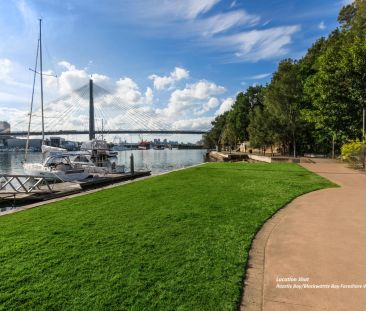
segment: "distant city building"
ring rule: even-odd
[[[10,138],[8,139],[7,140],[7,148],[11,150],[15,150],[24,149],[26,148],[26,145],[27,139]],[[36,151],[40,151],[41,149],[42,143],[42,139],[29,139],[29,148],[31,148],[35,150]]]
[[[5,134],[10,133],[10,124],[6,121],[0,121],[0,132],[1,134]]]
[[[7,149],[8,147],[8,140],[11,138],[15,138],[9,135],[1,135],[0,133],[0,149]]]

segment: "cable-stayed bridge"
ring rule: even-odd
[[[175,123],[157,109],[153,109],[145,100],[143,96],[136,99],[137,93],[130,90],[126,89],[126,93],[117,93],[125,91],[123,89],[116,92],[111,92],[100,86],[94,83],[91,79],[89,83],[58,99],[45,104],[44,109],[44,135],[77,135],[88,134],[90,139],[94,139],[96,134],[159,134],[163,135],[176,134],[203,134],[207,132],[207,129],[201,128],[186,128],[179,126],[179,122]],[[42,136],[42,113],[40,107],[32,113],[31,129],[29,134],[32,136]],[[28,132],[25,125],[28,124],[29,115],[12,124],[12,130],[10,134],[16,136],[26,136]]]

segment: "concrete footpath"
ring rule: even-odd
[[[250,254],[241,310],[289,311],[296,310],[302,311],[315,310],[333,310],[362,311],[366,310],[366,174],[347,168],[344,164],[334,161],[322,159],[311,163],[301,164],[306,168],[332,181],[342,187],[322,190],[307,194],[296,199],[267,222],[255,238]]]

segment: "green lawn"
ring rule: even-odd
[[[0,217],[0,310],[191,310],[236,310],[239,301],[245,267],[251,242],[255,234],[266,219],[292,199],[303,193],[322,188],[335,186],[295,164],[267,164],[211,163],[204,165],[71,199],[7,216]]]

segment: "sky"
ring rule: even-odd
[[[10,122],[13,129],[26,129],[32,91],[33,73],[29,68],[34,68],[39,28],[38,19],[42,17],[43,69],[45,75],[45,105],[46,129],[87,129],[87,100],[76,100],[79,107],[67,97],[75,90],[86,84],[91,76],[96,84],[109,91],[108,95],[96,100],[98,105],[96,123],[100,128],[102,118],[106,129],[137,128],[158,129],[209,129],[211,121],[218,115],[230,109],[237,94],[252,85],[268,83],[280,60],[286,58],[300,59],[316,39],[329,34],[337,25],[337,16],[341,7],[352,1],[348,0],[113,0],[0,0],[0,119]],[[40,128],[39,108],[40,104],[39,87],[37,83],[32,127],[35,131]],[[173,139],[190,140],[174,135]]]

